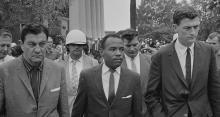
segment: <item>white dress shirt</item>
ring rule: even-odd
[[[109,67],[107,67],[105,63],[104,63],[102,67],[102,82],[105,95],[108,101],[109,87],[109,81],[111,72],[109,71]],[[115,84],[115,94],[116,94],[118,87],[120,76],[120,74],[121,68],[119,67],[114,70],[117,70],[113,73]]]
[[[179,42],[179,39],[177,39],[175,43],[175,49],[177,53],[178,58],[181,66],[184,77],[185,79],[186,75],[186,69],[185,65],[186,61],[187,49],[187,47],[183,45]],[[190,48],[191,62],[191,77],[192,75],[193,68],[194,56],[194,43],[188,48]]]
[[[134,62],[136,66],[137,72],[138,73],[140,74],[140,57],[139,52],[135,58],[134,57]],[[125,58],[127,65],[128,69],[132,70],[132,58],[128,57],[125,53]]]
[[[77,76],[79,76],[77,78],[79,79],[80,72],[82,71],[83,67],[83,63],[82,59],[83,61],[83,56],[81,56],[78,60],[74,60],[76,61],[76,66],[77,70],[76,68],[77,72]],[[73,78],[72,74],[73,76],[72,71],[73,61],[72,63],[73,59],[69,56],[69,72],[70,78]]]

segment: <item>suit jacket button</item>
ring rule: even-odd
[[[188,117],[188,114],[184,114],[184,117]]]

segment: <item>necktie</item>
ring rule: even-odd
[[[185,68],[186,66],[186,80],[189,86],[190,86],[191,82],[191,61],[190,48],[187,48],[187,52],[186,61]]]
[[[30,79],[33,92],[35,98],[38,103],[38,98],[39,84],[40,83],[38,78],[38,74],[39,70],[38,68],[33,68],[31,72],[32,72],[32,76],[31,79]]]
[[[132,71],[137,72],[136,64],[135,63],[134,58],[132,58],[131,61],[131,67]]]
[[[112,69],[108,70],[111,72],[110,75],[109,84],[109,88],[108,101],[111,106],[111,104],[115,96],[115,86],[114,77],[113,73],[116,71]]]
[[[74,60],[72,62],[72,76],[71,80],[73,88],[76,94],[76,92],[78,87],[78,83],[79,79],[78,81],[78,76],[77,72],[76,63],[78,61]]]

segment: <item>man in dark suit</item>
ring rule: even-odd
[[[175,11],[173,16],[174,28],[178,34],[178,38],[172,43],[167,45],[159,50],[156,54],[152,56],[152,61],[149,74],[148,90],[146,95],[145,100],[149,108],[150,114],[154,117],[220,117],[220,79],[217,75],[217,71],[215,55],[214,49],[210,46],[202,42],[196,41],[197,36],[199,30],[200,20],[199,16],[197,12],[194,8],[188,6],[184,6],[179,8]]]
[[[140,50],[140,48],[141,44],[138,36],[138,32],[132,29],[126,29],[128,30],[121,31],[121,38],[123,39],[124,45],[124,59],[121,66],[129,69],[140,74],[141,85],[142,93],[143,97],[145,97],[144,96],[146,93],[148,81],[149,78],[148,77],[150,65],[150,56],[146,54],[141,54],[139,50]],[[147,117],[148,115],[147,107],[145,103],[144,98],[143,98],[142,102],[142,113],[144,117]]]
[[[125,68],[120,67],[123,59],[123,52],[124,48],[122,39],[118,35],[112,34],[113,35],[108,35],[104,37],[101,43],[102,51],[102,56],[104,60],[104,64],[82,71],[80,77],[79,83],[78,92],[76,99],[73,106],[72,117],[130,117],[141,117],[141,111],[142,107],[141,102],[142,99],[141,92],[140,76],[136,73],[129,70]]]
[[[4,63],[0,65],[0,116],[2,115],[6,117],[69,117],[68,104],[66,84],[65,77],[65,72],[64,67],[62,67],[50,60],[45,58],[47,40],[48,36],[48,30],[44,26],[37,24],[30,24],[25,26],[21,33],[21,38],[22,42],[21,47],[23,51],[22,56],[12,60]]]

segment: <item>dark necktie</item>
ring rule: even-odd
[[[31,79],[30,79],[33,92],[35,98],[38,103],[38,94],[39,88],[38,90],[39,86],[39,82],[38,75],[39,69],[37,68],[33,68],[31,72],[32,72],[32,76]]]
[[[113,72],[114,74],[115,70],[111,69],[108,70],[112,73],[110,73],[109,86],[109,91],[108,98],[108,102],[111,106],[111,104],[115,96],[115,85]]]
[[[191,61],[190,48],[187,48],[186,62],[185,66],[186,68],[186,80],[189,86],[190,86],[191,82]]]

